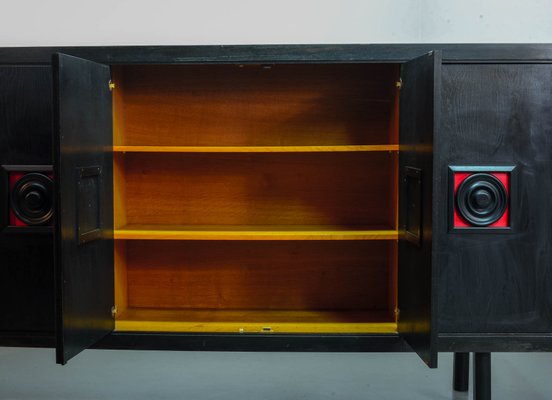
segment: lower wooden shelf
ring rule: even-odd
[[[166,332],[259,333],[397,333],[397,325],[386,311],[346,311],[336,310],[332,311],[280,310],[201,310],[129,308],[118,315],[115,324],[115,331],[150,332]]]
[[[399,238],[397,230],[373,229],[363,229],[363,227],[331,226],[301,226],[297,225],[285,226],[270,226],[252,225],[248,226],[242,225],[237,226],[225,225],[127,225],[114,231],[114,239],[139,240],[395,240]]]

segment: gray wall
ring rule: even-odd
[[[182,0],[96,0],[83,2],[67,0],[35,1],[23,0],[17,1],[3,0],[0,15],[0,46],[136,44],[220,44],[297,43],[472,42],[550,42],[552,35],[552,2],[548,0],[324,0],[280,0],[276,1],[248,0],[221,1],[211,0],[192,1]]]

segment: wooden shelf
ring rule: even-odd
[[[330,226],[298,226],[294,225],[284,226],[261,226],[199,225],[127,225],[114,231],[114,239],[137,240],[394,240],[398,239],[398,232],[394,230],[384,230],[364,229],[360,227]]]
[[[355,311],[349,311],[335,310],[331,311],[301,310],[203,310],[149,309],[131,308],[126,310],[117,317],[115,324],[115,331],[170,332],[220,332],[249,333],[254,332],[269,333],[397,333],[397,324],[391,320],[387,312]]]
[[[387,144],[385,145],[346,145],[324,146],[312,145],[314,146],[130,146],[118,145],[113,147],[113,152],[154,153],[267,153],[290,152],[369,152],[392,151],[398,151],[398,145],[394,144]]]

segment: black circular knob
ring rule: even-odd
[[[485,173],[476,173],[466,178],[459,186],[456,195],[456,205],[460,216],[470,224],[475,226],[482,227],[491,225],[500,219],[506,210],[508,199],[506,189],[500,180],[491,174]]]
[[[474,204],[474,206],[480,209],[483,209],[491,205],[492,201],[492,194],[488,191],[484,189],[480,189],[472,193],[470,201]]]
[[[24,201],[27,208],[34,210],[40,209],[44,203],[44,199],[40,192],[33,190],[25,195],[25,197]]]
[[[47,176],[40,173],[28,173],[18,180],[12,189],[11,194],[11,207],[14,213],[20,220],[29,225],[43,225],[49,222],[53,214],[53,205],[52,201],[53,191],[53,181]]]

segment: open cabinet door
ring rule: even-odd
[[[113,330],[112,308],[114,301],[113,254],[112,115],[112,100],[109,86],[110,70],[108,66],[57,53],[53,58],[54,100],[54,168],[56,188],[55,200],[56,206],[55,245],[57,326],[56,331],[56,363],[64,364],[71,358],[97,341]]]
[[[437,271],[432,261],[433,139],[437,129],[440,105],[440,86],[441,56],[440,52],[432,52],[404,64],[401,71],[399,153],[399,225],[400,233],[398,263],[399,267],[398,294],[399,313],[398,332],[430,367],[437,367],[437,285]]]

